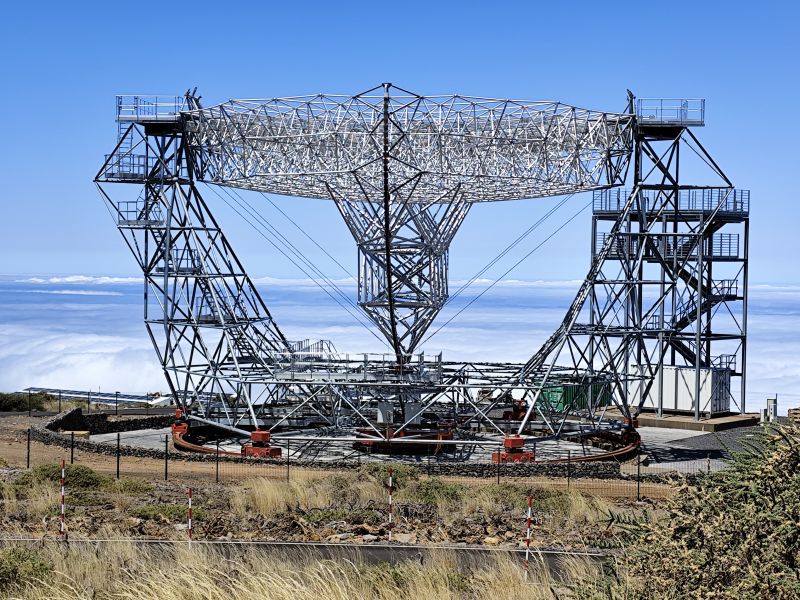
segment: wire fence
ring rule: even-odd
[[[724,468],[724,461],[708,454],[670,462],[654,462],[647,447],[642,446],[623,460],[586,461],[582,452],[562,449],[560,458],[529,462],[493,461],[492,447],[478,451],[466,444],[446,453],[410,454],[370,454],[347,447],[332,448],[326,445],[313,451],[308,441],[281,440],[281,457],[270,459],[253,459],[214,445],[207,453],[189,453],[175,450],[169,430],[111,433],[88,440],[74,432],[60,437],[62,446],[40,442],[29,428],[23,440],[1,447],[0,455],[11,467],[30,468],[47,464],[83,464],[101,473],[118,478],[136,477],[151,480],[175,481],[192,485],[206,483],[232,483],[258,478],[300,482],[345,473],[369,473],[410,470],[419,478],[437,478],[445,482],[475,485],[511,483],[534,489],[557,491],[574,491],[611,498],[664,498],[674,493],[677,484],[689,478]],[[559,455],[551,450],[550,457]]]

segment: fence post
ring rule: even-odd
[[[391,544],[392,537],[393,521],[393,472],[392,468],[388,468],[388,473],[389,477],[388,482],[388,505],[389,509],[388,530],[388,540]]]
[[[62,411],[62,393],[63,392],[59,391],[58,402],[58,412],[61,413]]]
[[[498,458],[497,465],[497,484],[500,484],[500,469],[502,453],[502,447],[500,447],[497,454]]]
[[[571,450],[568,450],[567,465],[567,491],[571,490],[570,489],[571,479]]]
[[[192,541],[193,537],[193,518],[192,493],[192,487],[188,487],[188,531],[189,547],[191,548]]]
[[[121,435],[118,431],[116,439],[116,477],[118,481],[120,478],[120,447]]]
[[[290,440],[287,440],[287,446],[286,467],[286,471],[287,483],[290,479],[290,444],[291,444]]]
[[[91,408],[90,404],[91,400],[91,391],[88,391],[87,394],[87,414],[90,414]]]
[[[215,470],[215,483],[219,483],[219,468],[220,450],[219,441],[217,441],[216,444]]]
[[[531,540],[532,518],[532,496],[528,494],[527,501],[527,525],[525,545],[526,545],[524,564],[525,577],[527,580],[529,573],[529,566],[530,544]]]
[[[67,541],[67,536],[65,520],[65,462],[62,457],[61,464],[60,489],[60,535],[63,542]]]
[[[32,413],[31,398],[31,392],[32,391],[28,390],[28,416],[30,417]]]
[[[73,431],[71,432],[70,433],[70,464],[74,464],[74,446],[75,438],[74,431]]]
[[[640,488],[641,484],[641,445],[638,449],[637,464],[637,501],[641,501],[641,492]]]
[[[168,434],[165,434],[165,438],[164,457],[165,460],[164,465],[164,480],[167,481],[168,479],[168,465],[169,445],[168,447],[169,441]]]
[[[31,447],[31,428],[29,427],[27,431],[27,441],[26,464],[26,468],[30,469]]]

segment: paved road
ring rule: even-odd
[[[123,445],[162,450],[164,449],[164,443],[165,435],[169,436],[169,443],[171,448],[171,427],[156,429],[146,429],[124,432],[120,432],[120,442]],[[90,441],[115,445],[117,437],[117,433],[108,433],[106,434],[98,434],[90,436]]]

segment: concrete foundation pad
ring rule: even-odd
[[[710,418],[702,416],[699,421],[695,421],[693,415],[677,414],[669,414],[659,417],[654,413],[648,413],[642,412],[638,418],[640,427],[653,427],[688,430],[688,431],[711,432],[722,431],[727,429],[757,425],[760,417],[756,414],[739,414],[720,416]],[[607,410],[606,414],[607,418],[622,420],[622,415],[616,410]]]

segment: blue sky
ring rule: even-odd
[[[136,269],[90,181],[114,142],[113,103],[116,93],[179,93],[196,85],[207,104],[232,98],[281,96],[317,92],[356,93],[387,80],[420,94],[453,93],[533,99],[553,99],[598,109],[621,110],[629,87],[639,96],[706,97],[708,126],[697,133],[737,186],[752,189],[751,281],[800,283],[794,242],[800,215],[796,196],[794,146],[799,133],[797,7],[790,2],[673,2],[665,3],[601,2],[257,3],[160,3],[142,2],[11,3],[5,6],[0,27],[0,114],[3,217],[0,221],[0,273],[133,274]],[[452,273],[455,278],[468,277],[556,201],[540,200],[478,207],[469,217],[453,246]],[[587,267],[589,216],[585,213],[513,275],[530,279],[581,279]],[[281,199],[280,204],[347,265],[356,265],[353,242],[331,206],[321,201]],[[251,273],[258,276],[299,276],[293,266],[266,248],[246,227],[222,211],[221,217]],[[560,214],[564,220],[585,201],[577,197]]]

